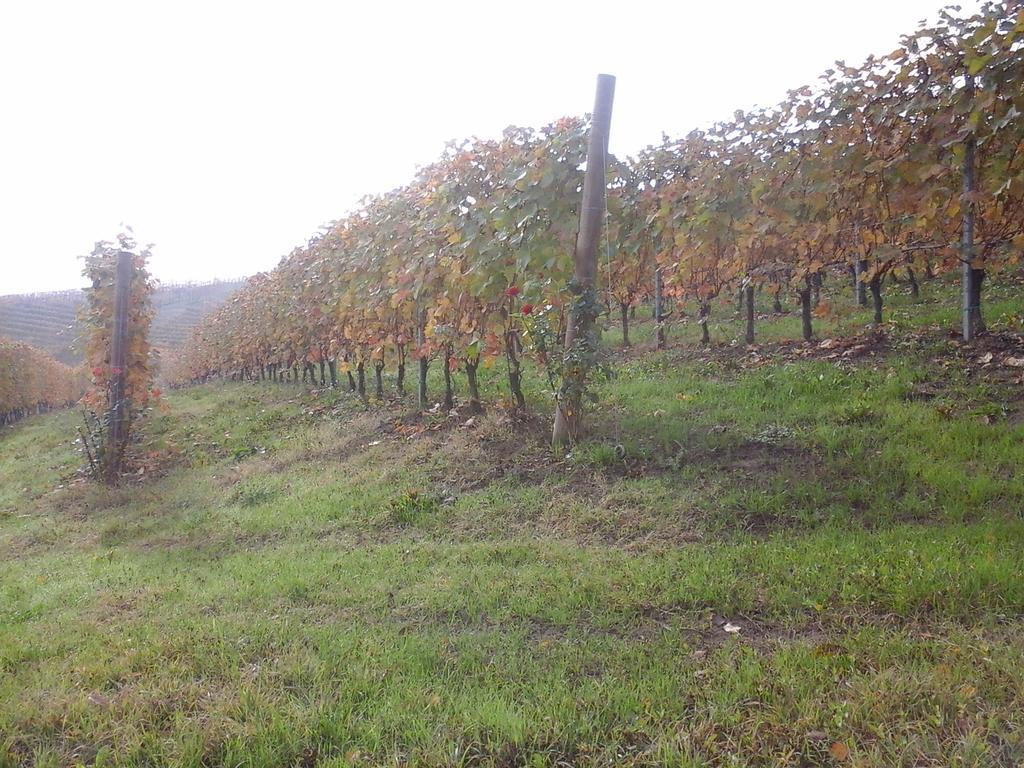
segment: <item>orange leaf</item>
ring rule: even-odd
[[[830,304],[826,302],[822,302],[812,310],[812,314],[817,317],[826,317],[830,315],[832,311]]]
[[[837,741],[832,743],[829,749],[829,753],[834,760],[843,761],[847,760],[850,754],[850,748],[842,742]]]

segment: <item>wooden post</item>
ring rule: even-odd
[[[866,306],[867,302],[866,291],[866,283],[861,279],[861,275],[866,272],[868,268],[868,264],[867,260],[857,258],[854,265],[855,275],[854,279],[855,297],[858,305],[862,306]]]
[[[423,348],[425,345],[425,332],[426,318],[425,311],[422,310],[417,313],[417,332],[416,340],[419,348],[418,355],[418,379],[417,383],[418,403],[420,410],[426,410],[428,406],[427,375],[429,362]]]
[[[663,299],[663,275],[660,267],[656,267],[655,271],[654,292],[654,319],[656,326],[656,345],[657,349],[665,349],[665,337],[663,323],[664,318]]]
[[[743,290],[745,298],[745,310],[746,327],[745,340],[748,345],[752,345],[755,341],[754,328],[754,321],[755,317],[754,308],[754,287],[752,283],[748,283]]]
[[[962,227],[961,250],[962,272],[962,337],[965,342],[971,342],[982,329],[980,308],[981,282],[983,271],[975,269],[973,257],[975,218],[975,209],[973,197],[976,187],[976,141],[972,131],[966,139],[963,166],[962,193]],[[974,77],[968,73],[965,84],[965,93],[973,106],[974,86]]]
[[[811,297],[810,276],[805,278],[804,286],[798,290],[801,306],[802,334],[805,341],[810,341],[813,335],[811,307]]]
[[[105,460],[106,483],[115,484],[120,476],[122,455],[127,435],[127,409],[126,394],[128,327],[128,319],[132,274],[132,253],[125,251],[119,251],[115,275],[115,296],[110,358],[112,373],[110,398],[110,410],[108,414],[108,439]]]
[[[608,141],[615,85],[615,77],[601,73],[598,78],[588,146],[587,163],[583,186],[579,229],[574,256],[574,278],[582,299],[593,293],[597,272],[597,252],[605,207],[605,196]],[[575,306],[568,316],[565,341],[566,357],[564,380],[556,407],[551,443],[558,447],[577,440],[581,422],[582,390],[586,383],[587,370],[574,362],[573,348],[577,339],[594,339],[596,335],[595,316],[590,311],[578,312]]]

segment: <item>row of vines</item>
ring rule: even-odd
[[[896,50],[856,68],[839,63],[816,86],[791,91],[784,102],[648,148],[629,160],[608,159],[606,247],[601,253],[600,290],[627,325],[630,310],[653,295],[695,302],[704,327],[715,296],[764,290],[801,304],[805,337],[812,336],[811,297],[827,273],[851,273],[873,304],[875,321],[883,322],[883,278],[896,270],[910,277],[958,271],[964,276],[965,336],[983,331],[982,286],[985,276],[1019,265],[1024,243],[1024,3],[987,3],[978,14],[964,18],[943,11],[938,22],[904,38]],[[256,275],[223,307],[199,326],[171,375],[182,383],[219,376],[337,383],[340,375],[365,396],[371,386],[383,396],[383,370],[391,367],[398,391],[406,391],[408,366],[414,362],[422,404],[428,366],[436,359],[445,372],[447,406],[452,402],[452,374],[465,374],[471,409],[480,409],[478,366],[502,362],[514,404],[524,405],[521,379],[524,356],[536,360],[554,381],[562,355],[587,132],[585,120],[564,119],[541,129],[509,128],[500,139],[456,142],[406,186],[366,200],[354,213],[324,229],[270,272]],[[748,341],[754,335],[752,311],[748,316]]]
[[[80,397],[85,385],[85,378],[81,371],[58,362],[46,353],[23,343],[0,338],[0,425],[7,425],[29,415],[69,406]]]

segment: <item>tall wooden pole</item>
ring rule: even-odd
[[[427,409],[428,404],[427,378],[429,361],[424,350],[425,344],[425,335],[426,315],[424,310],[418,310],[417,317],[416,339],[418,347],[418,369],[417,386],[418,404],[421,411]]]
[[[111,484],[116,483],[119,477],[127,427],[126,379],[127,375],[128,320],[132,273],[132,253],[121,250],[118,254],[115,276],[115,296],[110,358],[111,372],[111,399],[108,417],[108,441],[105,460],[106,481]]]
[[[582,394],[588,372],[588,365],[581,364],[578,340],[596,345],[597,340],[596,315],[581,305],[588,301],[596,304],[595,286],[597,271],[597,252],[605,209],[605,196],[608,141],[615,85],[615,77],[601,73],[598,77],[589,141],[580,215],[580,222],[574,257],[574,277],[578,294],[568,318],[565,341],[566,352],[563,384],[556,405],[552,442],[556,446],[565,445],[578,438],[581,420]]]
[[[962,190],[962,227],[961,250],[962,272],[962,337],[965,342],[971,342],[980,330],[980,287],[982,270],[975,270],[973,256],[975,220],[975,210],[973,196],[976,186],[976,173],[975,169],[976,141],[972,131],[966,139],[964,150]],[[965,89],[967,97],[973,104],[974,86],[974,78],[969,73],[966,77]]]
[[[749,283],[744,287],[745,307],[745,318],[746,324],[745,341],[748,345],[752,345],[755,341],[754,326],[755,313],[754,312],[754,288],[753,284]]]
[[[654,291],[654,319],[656,326],[656,341],[657,349],[664,349],[665,345],[665,336],[663,322],[664,318],[663,299],[663,274],[660,266],[656,266],[655,270]]]
[[[866,283],[861,279],[861,275],[868,270],[868,262],[858,257],[854,263],[855,276],[854,279],[855,297],[858,305],[862,306],[866,306],[867,302],[866,291]]]

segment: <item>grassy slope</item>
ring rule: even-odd
[[[511,421],[496,409],[469,428],[459,419],[415,418],[398,407],[364,409],[347,394],[244,385],[198,388],[173,394],[146,430],[156,472],[142,483],[112,491],[68,481],[80,460],[68,438],[77,418],[68,412],[28,420],[0,438],[0,764],[195,765],[566,765],[1014,765],[1024,759],[1024,520],[1024,433],[1019,384],[987,372],[940,333],[893,332],[891,342],[852,362],[800,357],[797,346],[759,352],[771,365],[728,345],[707,353],[693,350],[694,326],[674,330],[675,350],[632,355],[603,388],[593,439],[566,459],[545,453],[543,420]],[[994,292],[996,328],[1020,323],[1019,291]],[[896,315],[952,322],[941,287],[933,302]],[[821,333],[856,332],[864,313],[845,308]],[[764,339],[793,336],[794,317],[764,323]],[[728,316],[711,329],[717,340],[733,338],[737,323]],[[493,399],[501,394],[499,369],[486,382]],[[534,410],[547,410],[533,380]]]

